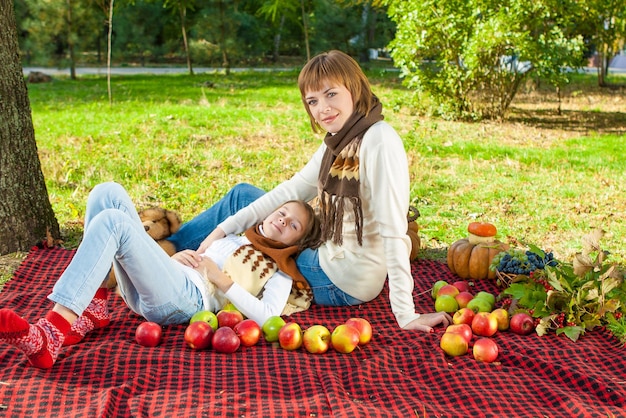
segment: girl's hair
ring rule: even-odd
[[[367,116],[372,105],[373,97],[369,81],[357,62],[350,56],[338,50],[332,50],[313,57],[304,67],[299,74],[298,83],[302,100],[310,118],[311,126],[314,132],[319,132],[323,131],[311,113],[305,97],[307,92],[321,90],[325,83],[338,84],[345,86],[352,96],[355,112]]]
[[[321,227],[319,218],[314,208],[308,203],[302,200],[289,200],[282,205],[289,203],[296,203],[306,210],[308,219],[307,223],[304,226],[304,235],[295,243],[301,251],[307,248],[317,248],[321,243]]]

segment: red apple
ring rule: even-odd
[[[472,339],[473,335],[473,332],[469,324],[454,324],[453,325],[449,325],[446,329],[445,333],[457,333],[463,336],[465,340],[469,343]]]
[[[278,341],[280,345],[283,349],[291,351],[296,350],[302,346],[303,342],[303,333],[300,325],[295,322],[289,322],[284,325],[278,332]]]
[[[510,318],[509,325],[511,331],[517,334],[522,335],[527,335],[533,332],[534,328],[535,330],[534,320],[528,313],[520,312],[515,314]]]
[[[241,341],[241,345],[248,347],[253,346],[257,344],[260,338],[262,333],[261,328],[254,320],[250,319],[246,319],[235,325],[233,329]]]
[[[216,316],[213,312],[205,310],[201,310],[196,313],[191,317],[190,322],[191,323],[199,321],[203,321],[208,323],[215,331],[219,326],[218,321]]]
[[[345,324],[341,324],[335,328],[331,334],[331,343],[334,349],[338,352],[346,354],[352,352],[359,344],[360,339],[360,335],[359,331],[355,328],[351,326]]]
[[[359,331],[360,335],[359,345],[363,346],[371,340],[372,336],[372,328],[370,322],[363,318],[355,317],[347,320],[345,324],[356,327],[355,328]]]
[[[491,363],[497,359],[499,350],[497,344],[492,339],[488,338],[479,338],[474,344],[472,350],[473,355],[476,360],[487,363]]]
[[[321,325],[313,325],[305,330],[303,334],[303,344],[305,349],[310,353],[317,354],[321,354],[327,352],[330,347],[330,343],[331,335],[329,330],[325,326]]]
[[[440,342],[440,348],[447,354],[451,356],[458,356],[466,354],[468,350],[468,343],[462,335],[458,333],[449,332],[445,332],[442,336]]]
[[[461,292],[455,296],[455,298],[459,306],[459,308],[463,308],[467,307],[468,303],[473,299],[474,296],[469,292],[463,291]]]
[[[509,315],[507,310],[503,308],[498,308],[494,310],[489,314],[495,317],[498,323],[498,329],[499,331],[503,331],[509,328]]]
[[[213,335],[212,344],[214,350],[221,353],[232,353],[238,350],[241,343],[240,339],[232,328],[225,326],[226,327],[221,327],[216,330]]]
[[[491,316],[489,312],[479,312],[475,314],[471,327],[473,332],[473,333],[479,336],[488,337],[493,336],[497,332],[498,328],[498,323],[495,317]]]
[[[453,314],[452,320],[454,324],[466,324],[470,326],[475,315],[474,311],[466,307],[460,309]]]
[[[437,293],[437,297],[444,295],[448,295],[453,297],[453,298],[461,292],[455,286],[451,285],[448,284],[441,287]]]
[[[161,342],[162,336],[162,327],[157,323],[148,321],[142,323],[137,327],[135,335],[135,339],[138,344],[147,347],[154,347],[158,346]]]
[[[192,349],[201,350],[209,348],[211,345],[214,331],[212,327],[208,322],[202,321],[197,321],[188,325],[184,333],[184,339],[188,346],[192,348]]]
[[[469,284],[468,282],[464,280],[459,280],[461,281],[454,281],[452,285],[456,287],[459,291],[460,292],[467,292],[469,293],[471,289]]]
[[[262,330],[264,338],[267,342],[278,342],[278,334],[280,330],[286,323],[281,316],[272,316],[266,320],[262,326]]]
[[[237,310],[225,310],[223,309],[218,312],[216,316],[218,320],[218,325],[221,329],[221,327],[227,327],[232,328],[239,322],[243,321],[243,314]]]

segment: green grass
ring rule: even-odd
[[[28,85],[40,157],[52,205],[70,246],[77,244],[89,189],[100,182],[114,180],[123,184],[139,207],[159,205],[178,211],[186,221],[213,203],[237,182],[249,182],[268,190],[300,169],[318,146],[322,137],[312,133],[296,87],[297,72],[275,73],[250,73],[112,77],[113,105],[109,105],[105,77],[85,77],[75,81],[59,78],[52,83]],[[563,115],[557,115],[554,95],[548,90],[532,90],[518,97],[508,121],[476,123],[450,122],[415,115],[402,104],[409,101],[409,93],[398,83],[397,74],[379,70],[370,74],[375,92],[385,104],[385,117],[403,137],[409,158],[412,183],[411,196],[421,213],[420,224],[425,257],[440,257],[448,245],[465,235],[468,222],[477,219],[495,222],[501,240],[529,242],[554,251],[556,256],[567,260],[580,248],[582,236],[597,226],[609,232],[602,246],[614,253],[615,260],[624,262],[623,238],[626,234],[626,162],[621,151],[625,138],[624,97],[594,88],[591,76],[581,76],[564,92]],[[591,110],[589,97],[595,97]]]

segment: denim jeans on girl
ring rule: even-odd
[[[84,311],[107,276],[113,262],[119,290],[129,308],[146,319],[164,325],[186,323],[192,315],[203,308],[202,297],[196,286],[186,277],[176,261],[172,260],[146,232],[131,200],[122,186],[113,182],[101,184],[95,187],[88,198],[83,239],[74,257],[55,285],[49,299],[70,309],[79,315]]]

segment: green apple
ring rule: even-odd
[[[214,331],[218,329],[218,321],[217,317],[212,311],[202,310],[195,313],[191,318],[189,322],[190,324],[196,322],[201,321],[206,322],[212,327]]]
[[[454,297],[449,295],[442,295],[438,296],[435,302],[435,312],[442,312],[453,313],[457,311],[459,307],[458,303]]]
[[[432,288],[431,295],[431,296],[434,301],[437,297],[438,292],[440,288],[449,284],[444,280],[439,280],[435,282]]]
[[[492,306],[486,298],[480,298],[474,297],[473,299],[469,301],[466,307],[472,310],[476,313],[481,312],[491,312],[492,308]]]
[[[278,335],[280,330],[286,323],[282,317],[278,316],[272,316],[266,320],[262,326],[262,330],[264,338],[267,342],[278,342]]]
[[[481,292],[476,293],[475,298],[483,298],[489,302],[492,307],[492,310],[495,305],[496,299],[494,295],[488,292],[484,291],[479,291]]]

